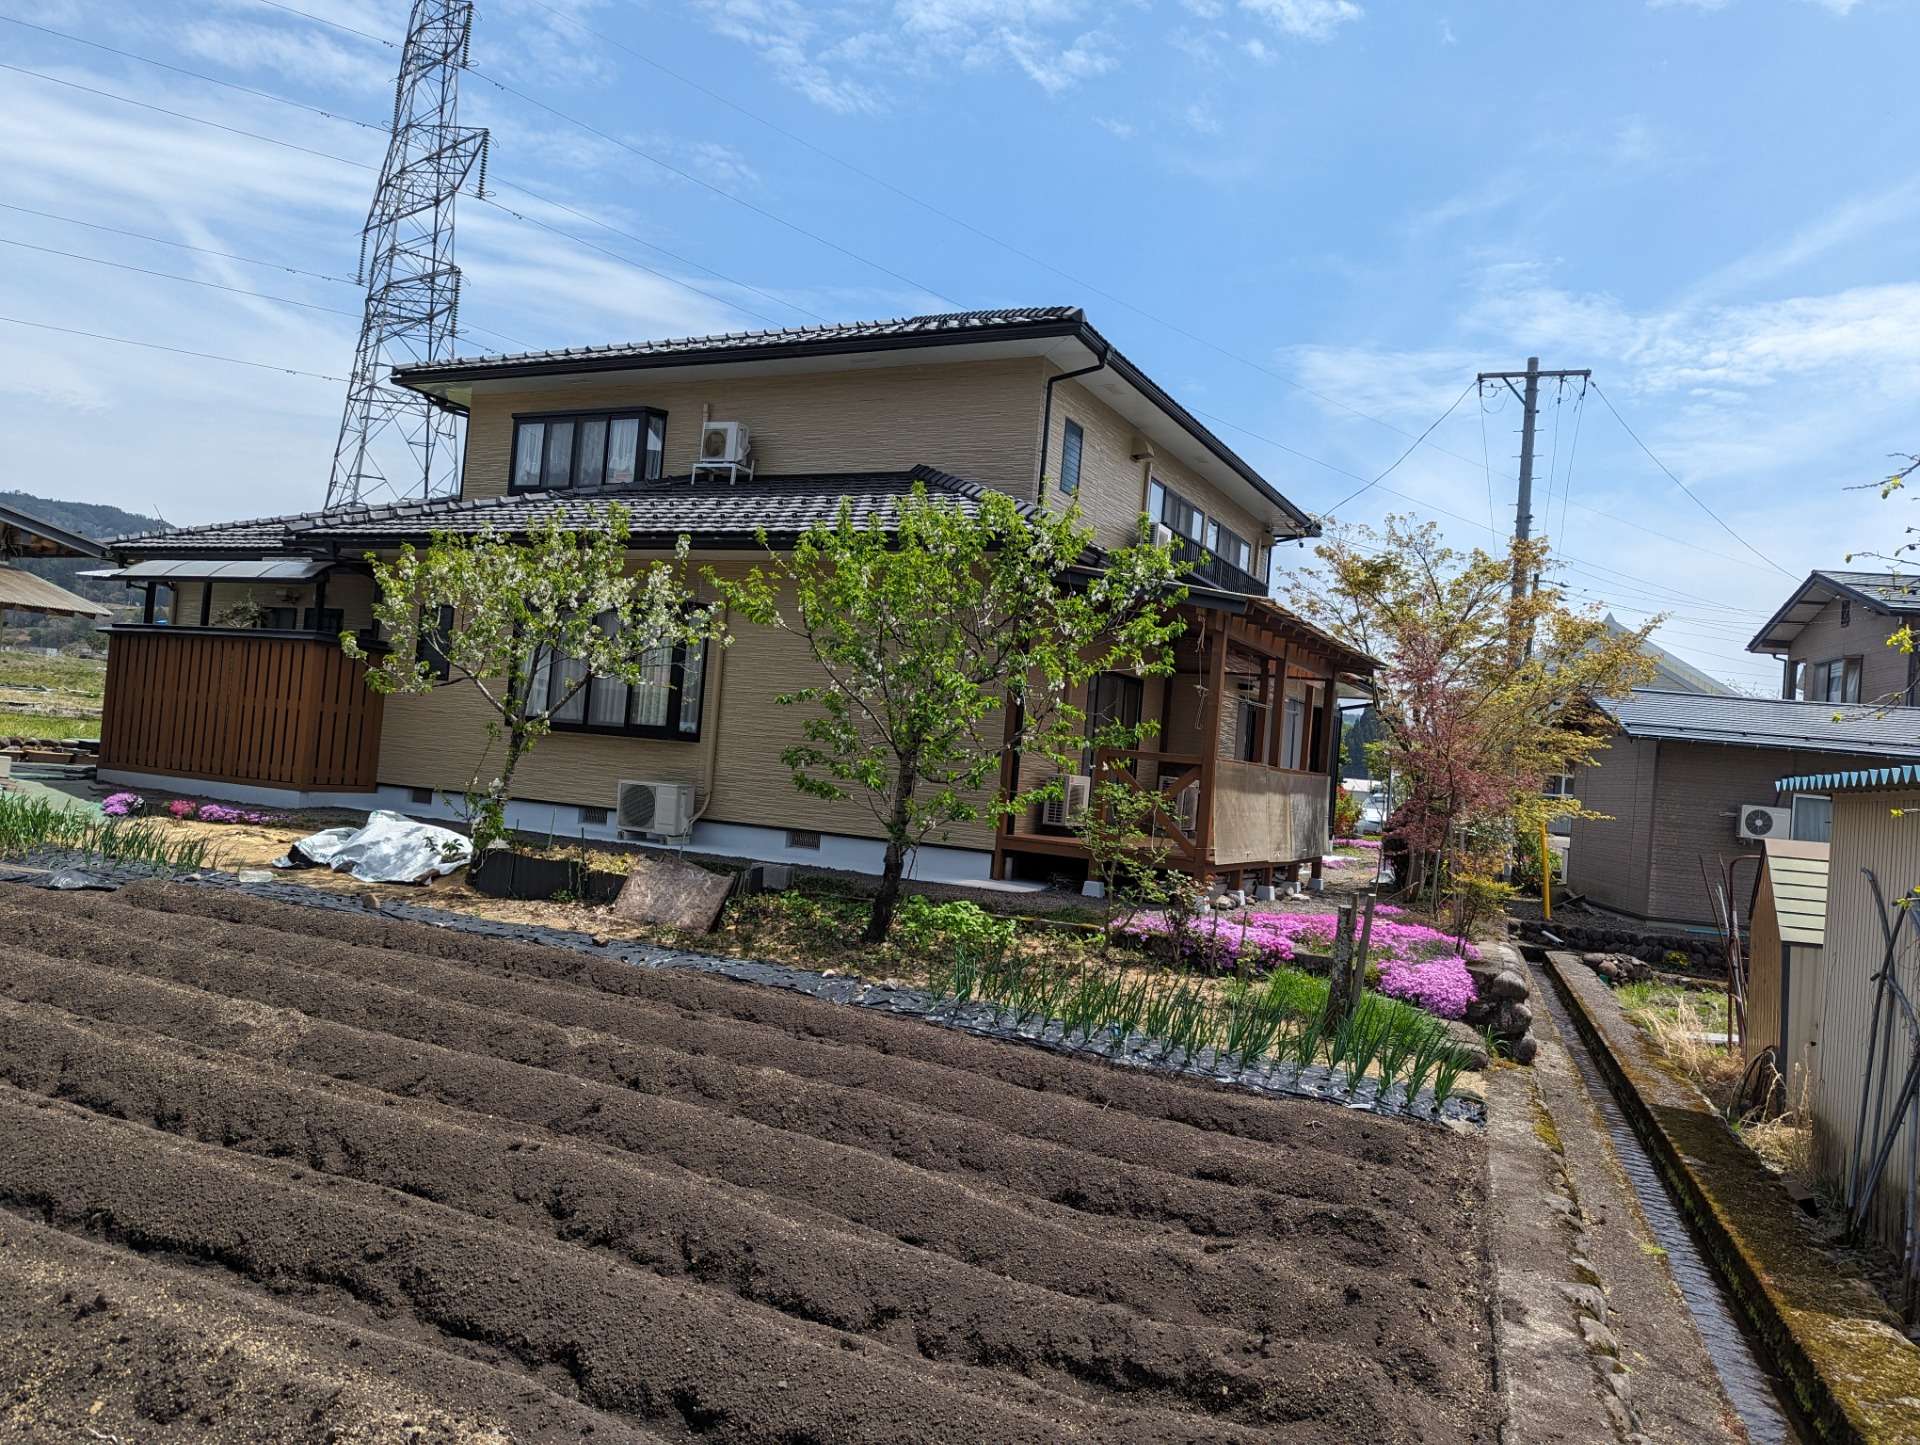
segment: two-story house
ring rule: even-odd
[[[613,498],[631,511],[635,562],[664,553],[682,535],[717,572],[743,571],[762,555],[758,534],[778,548],[850,500],[859,515],[883,517],[917,483],[963,507],[991,487],[1036,508],[1079,504],[1105,546],[1131,542],[1144,512],[1194,565],[1174,677],[1101,676],[1083,703],[1095,716],[1158,719],[1161,732],[1141,755],[1108,761],[1162,795],[1178,863],[1192,871],[1264,879],[1318,866],[1327,838],[1339,693],[1368,677],[1375,663],[1276,605],[1266,584],[1278,548],[1316,534],[1316,523],[1099,334],[1076,307],[969,313],[450,361],[406,368],[393,379],[468,420],[459,497],[187,528],[115,542],[121,577],[148,590],[144,622],[113,631],[99,771],[105,781],[282,804],[380,805],[440,817],[466,786],[485,740],[485,705],[464,686],[380,699],[336,638],[372,626],[369,558],[440,532],[523,529],[553,515],[584,522]],[[804,643],[783,631],[736,625],[733,646],[661,657],[656,679],[635,689],[595,681],[575,696],[517,772],[513,826],[567,837],[620,838],[622,790],[633,782],[691,787],[684,839],[704,852],[877,871],[882,849],[865,808],[802,795],[779,758],[803,720],[771,699],[811,680]],[[1071,877],[1085,862],[1069,816],[1036,808],[1025,816],[958,826],[914,861],[919,878]],[[1033,759],[1007,758],[1002,787],[1031,784]]]
[[[1888,645],[1887,637],[1906,621],[1920,618],[1920,587],[1911,579],[1884,573],[1813,571],[1747,645],[1748,651],[1781,659],[1783,681],[1777,699],[1703,695],[1658,685],[1601,702],[1617,724],[1611,747],[1573,783],[1582,803],[1608,817],[1573,821],[1568,862],[1568,884],[1594,903],[1639,917],[1695,925],[1714,922],[1706,878],[1721,879],[1728,860],[1757,856],[1766,835],[1824,844],[1831,828],[1831,802],[1817,779],[1920,759],[1920,707],[1916,707],[1916,656]],[[1756,874],[1750,864],[1736,870],[1736,906],[1743,915]],[[1796,780],[1790,792],[1775,787],[1783,776]]]

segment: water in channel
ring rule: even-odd
[[[1706,1259],[1658,1167],[1641,1142],[1569,1014],[1553,980],[1538,966],[1534,967],[1534,1002],[1544,1002],[1608,1131],[1616,1155],[1631,1184],[1656,1243],[1666,1251],[1669,1268],[1729,1400],[1754,1445],[1797,1445],[1805,1438],[1789,1411],[1783,1386],[1767,1368],[1711,1264]]]

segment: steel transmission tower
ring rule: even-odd
[[[458,126],[457,77],[467,63],[473,16],[472,0],[414,0],[399,68],[390,142],[363,232],[360,277],[367,287],[363,319],[327,492],[327,509],[362,503],[400,502],[454,494],[459,486],[456,420],[417,394],[391,386],[385,378],[393,367],[451,357],[457,331],[460,273],[453,260],[455,197],[477,165],[479,193],[484,194],[487,139],[485,130]]]

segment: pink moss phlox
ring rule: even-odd
[[[103,814],[114,817],[124,817],[136,815],[144,808],[144,799],[135,793],[123,791],[108,796],[101,804]]]
[[[1400,907],[1382,904],[1375,908],[1368,960],[1380,969],[1380,991],[1451,1019],[1460,1017],[1475,997],[1473,983],[1452,937],[1428,925],[1404,921]],[[1292,962],[1298,954],[1330,952],[1336,920],[1334,914],[1261,908],[1205,914],[1190,925],[1189,961],[1203,960],[1228,969],[1244,960],[1257,966]],[[1136,938],[1165,937],[1172,931],[1163,914],[1143,913],[1121,931]],[[1478,959],[1478,951],[1468,944],[1465,959]]]
[[[1391,959],[1381,965],[1377,989],[1382,994],[1405,1001],[1447,1019],[1461,1019],[1477,996],[1472,977],[1461,958],[1449,956],[1421,960]]]
[[[198,806],[187,799],[177,799],[170,802],[167,806],[167,811],[173,818],[182,820],[194,818]]]

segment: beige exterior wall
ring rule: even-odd
[[[664,467],[667,475],[685,474],[694,458],[704,407],[713,419],[741,421],[749,427],[757,473],[767,475],[815,472],[904,470],[921,463],[1032,500],[1043,395],[1043,363],[1036,358],[898,367],[861,367],[819,374],[658,382],[639,372],[564,388],[476,393],[468,423],[463,496],[493,496],[507,491],[515,414],[646,406],[667,412]]]
[[[1060,465],[1066,423],[1077,422],[1083,429],[1083,451],[1079,489],[1080,504],[1101,546],[1121,546],[1135,540],[1138,521],[1144,510],[1149,473],[1259,548],[1268,529],[1184,465],[1169,457],[1133,462],[1135,427],[1075,380],[1056,383],[1049,427],[1043,500],[1050,506],[1064,506],[1068,496],[1060,490]],[[1258,564],[1249,570],[1264,576]]]
[[[1801,631],[1787,654],[1792,661],[1815,663],[1850,656],[1862,657],[1861,702],[1866,703],[1912,703],[1907,696],[1909,655],[1887,646],[1886,638],[1898,625],[1893,618],[1855,603],[1850,607],[1848,625],[1841,624],[1841,601],[1830,601]]]
[[[1875,989],[1872,977],[1885,962],[1884,922],[1861,869],[1872,868],[1889,900],[1920,884],[1920,794],[1910,790],[1842,794],[1834,797],[1825,938],[1822,965],[1824,999],[1813,1102],[1817,1167],[1830,1178],[1841,1179],[1848,1170],[1866,1066]],[[1900,1246],[1905,1193],[1904,1132],[1874,1206],[1872,1221],[1878,1237],[1889,1246]],[[1920,994],[1920,954],[1909,918],[1894,967],[1910,998]],[[1909,1051],[1904,1028],[1895,1031],[1894,1050],[1900,1061],[1887,1091],[1891,1099]]]
[[[817,681],[818,672],[804,641],[790,632],[741,624],[734,620],[732,646],[714,651],[706,672],[700,739],[688,742],[557,731],[540,740],[515,771],[515,799],[611,808],[623,780],[692,782],[704,821],[835,833],[868,839],[883,836],[862,795],[839,803],[799,793],[779,754],[802,739],[801,726],[814,711],[805,705],[780,706],[774,697]],[[423,696],[392,696],[386,702],[378,777],[381,784],[464,792],[483,748],[491,710],[470,684],[455,683]],[[960,825],[927,841],[944,846],[991,849],[992,823],[984,820]],[[746,564],[722,563],[715,570],[737,576]]]
[[[224,611],[249,598],[262,607],[293,606],[302,614],[314,605],[315,586],[311,583],[262,583],[185,581],[180,583],[171,621],[175,626],[198,627],[201,619],[202,594],[209,585],[214,590],[209,606],[210,620],[219,618]],[[356,631],[372,624],[373,583],[371,577],[353,574],[331,576],[328,580],[326,606],[342,609],[344,629]]]

